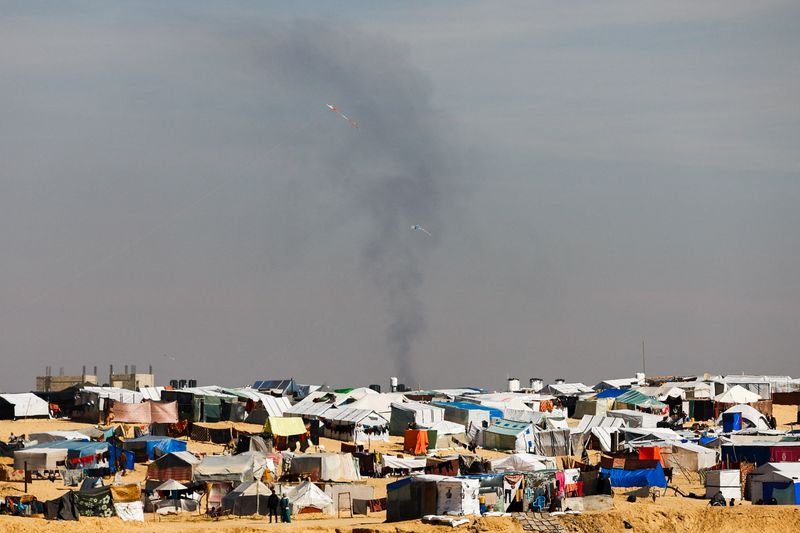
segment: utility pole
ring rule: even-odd
[[[645,342],[646,341],[642,340],[642,370],[646,378],[646,368],[645,349]]]

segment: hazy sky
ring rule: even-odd
[[[647,373],[742,372],[800,374],[800,6],[788,0],[724,0],[708,2],[439,2],[435,3],[295,2],[0,2],[0,312],[1,390],[30,390],[46,365],[78,373],[81,366],[154,365],[159,384],[177,376],[230,386],[292,376],[304,382],[338,385],[386,384],[390,375],[423,387],[473,385],[500,389],[508,375],[587,381],[627,376],[641,368],[641,339],[647,340]],[[331,102],[360,122],[357,130],[324,107]],[[412,223],[424,225],[434,237],[410,230]]]

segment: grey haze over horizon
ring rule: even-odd
[[[800,5],[782,0],[720,2],[445,2],[437,4],[188,2],[138,3],[0,3],[0,312],[3,391],[30,391],[47,364],[73,374],[96,365],[102,379],[111,364],[154,365],[159,384],[180,376],[229,386],[292,376],[302,382],[352,386],[386,382],[391,374],[413,386],[503,388],[507,376],[586,381],[629,376],[641,368],[641,340],[647,340],[647,374],[738,373],[800,374],[800,70],[798,66]],[[324,108],[331,102],[360,122],[357,130]],[[431,238],[409,229],[417,222],[431,231]]]

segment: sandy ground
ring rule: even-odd
[[[671,491],[653,501],[649,499],[638,499],[636,503],[626,503],[623,490],[614,497],[615,508],[609,511],[585,513],[579,516],[568,516],[563,519],[569,530],[576,533],[619,532],[626,531],[623,521],[628,521],[638,532],[743,532],[800,531],[800,507],[775,507],[753,506],[746,502],[733,508],[709,508],[707,501],[681,497]],[[0,516],[0,532],[34,533],[55,531],[72,532],[93,531],[115,533],[172,533],[206,531],[210,530],[231,533],[254,531],[341,533],[353,531],[360,533],[392,533],[453,531],[449,528],[426,525],[418,521],[384,524],[385,512],[351,518],[326,518],[300,517],[291,524],[271,524],[259,517],[227,518],[215,521],[196,515],[182,515],[178,517],[158,517],[148,514],[144,524],[125,523],[117,518],[105,519],[84,518],[79,522],[49,522],[41,519]],[[0,420],[0,439],[7,440],[11,432],[17,435],[40,431],[75,429],[87,425],[58,420],[26,420],[13,422]],[[483,518],[457,530],[490,533],[523,531],[516,522],[507,518]],[[55,499],[67,490],[60,481],[34,480],[27,491],[41,500]],[[686,493],[704,494],[704,489],[697,473],[690,473],[686,476],[676,471],[672,483]],[[390,442],[372,442],[371,449],[384,453],[402,454],[402,438],[391,438]],[[775,406],[775,415],[780,425],[796,419],[797,406]],[[194,453],[220,453],[224,447],[219,445],[190,441],[187,448]],[[20,481],[0,482],[0,496],[22,494],[24,484]],[[396,478],[364,480],[375,488],[375,497],[385,497],[387,484]],[[138,464],[124,479],[128,482],[144,481],[146,466]],[[321,444],[326,451],[337,452],[342,447],[340,442],[322,438]],[[490,458],[504,456],[503,451],[477,450],[481,455]],[[452,454],[453,450],[443,450],[438,455]],[[3,459],[4,464],[10,464],[13,460]]]

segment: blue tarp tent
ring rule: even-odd
[[[186,451],[187,447],[187,442],[162,436],[154,436],[148,435],[140,437],[126,440],[123,444],[124,449],[135,453],[137,462],[143,462],[147,460],[153,460],[157,458],[155,450],[159,450],[159,456],[173,452]]]
[[[778,504],[787,505],[800,505],[800,482],[764,482],[762,490],[764,502],[768,502],[774,496]]]
[[[597,399],[612,398],[616,398],[630,391],[623,389],[619,389],[613,388],[611,389],[606,389],[595,395],[596,400]]]
[[[626,470],[622,468],[601,468],[599,472],[610,475],[612,487],[628,488],[631,487],[655,487],[666,488],[667,484],[662,465],[659,461],[655,461],[654,467],[650,468],[643,468]]]
[[[115,446],[111,443],[108,450],[109,452],[109,466],[112,473],[116,472],[117,468],[118,456],[120,457],[120,462],[125,470],[134,470],[135,455],[134,452],[125,450],[120,446]]]

